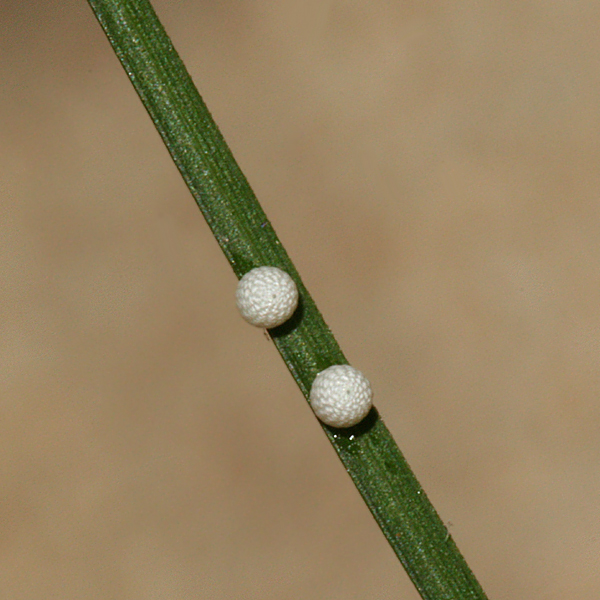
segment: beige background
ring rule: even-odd
[[[350,360],[372,378],[377,406],[491,599],[596,600],[600,593],[600,352],[600,115],[600,9],[597,2],[539,2],[245,1],[157,1],[155,6],[286,247]],[[238,317],[232,300],[236,281],[84,1],[30,3],[1,0],[0,77],[0,366],[0,577],[3,599],[393,599],[415,600],[418,596],[375,525],[271,344]]]

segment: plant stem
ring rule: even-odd
[[[318,372],[334,364],[347,364],[346,359],[305,287],[236,162],[149,2],[145,0],[88,0],[94,12],[217,240],[238,278],[254,267],[266,265],[281,267],[294,279],[300,292],[301,306],[291,321],[269,332],[296,382],[307,399],[313,381]],[[423,598],[427,600],[484,600],[486,596],[415,477],[377,411],[373,409],[362,423],[347,430],[322,427],[383,532]]]

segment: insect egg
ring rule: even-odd
[[[334,365],[320,372],[316,377],[312,385],[309,398],[310,404],[317,417],[325,424],[339,428],[346,428],[357,424],[365,418],[372,406],[372,391],[368,379],[358,370],[348,365]]]
[[[281,325],[291,317],[298,305],[298,291],[295,283],[287,273],[276,267],[264,266],[253,269],[245,274],[240,280],[236,292],[236,300],[237,306],[243,318],[252,325],[263,328],[271,328]]]

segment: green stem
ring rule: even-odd
[[[298,284],[302,305],[290,322],[270,331],[273,340],[298,385],[307,399],[313,381],[318,372],[334,364],[347,364],[346,359],[309,294],[237,164],[149,2],[145,0],[88,0],[107,36],[209,225],[238,278],[254,267],[265,265],[278,266],[290,274]],[[338,430],[323,426],[325,432],[383,532],[423,598],[429,600],[484,600],[486,596],[409,467],[377,411],[373,409],[362,423],[348,430]]]

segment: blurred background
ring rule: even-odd
[[[597,599],[600,592],[600,351],[600,111],[600,8],[597,2],[424,2],[297,0],[154,1],[156,9],[267,213],[351,363],[370,376],[380,413],[491,599]],[[269,340],[241,320],[234,305],[235,279],[85,1],[3,2],[0,73],[0,578],[4,599],[302,599],[418,598]]]

